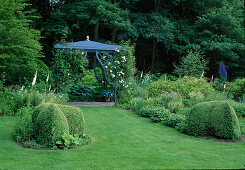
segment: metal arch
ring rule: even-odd
[[[98,56],[102,56],[101,55],[99,51],[96,51],[96,57],[99,62],[101,66],[103,71],[104,71],[104,75],[106,80],[108,83],[109,84],[115,87],[114,95],[115,99],[115,105],[117,105],[117,97],[119,93],[119,91],[117,89],[117,84],[115,79],[113,82],[111,82],[109,81],[105,70],[104,65],[102,62],[100,57]]]

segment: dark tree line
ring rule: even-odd
[[[136,65],[139,70],[150,71],[154,73],[172,73],[175,64],[178,64],[182,57],[186,56],[189,50],[201,51],[208,62],[208,71],[206,76],[217,75],[219,61],[223,60],[228,71],[228,75],[230,79],[245,75],[245,51],[244,22],[244,0],[41,0],[27,0],[26,3],[30,4],[25,7],[25,11],[34,10],[34,15],[39,16],[32,19],[31,27],[41,31],[41,38],[39,41],[43,48],[43,53],[45,57],[41,59],[49,66],[53,58],[53,47],[56,43],[78,41],[84,40],[88,34],[91,40],[103,42],[119,43],[122,40],[126,40],[131,39],[131,42],[135,44]],[[17,0],[19,4],[24,3],[24,0]]]

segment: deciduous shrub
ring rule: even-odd
[[[136,113],[139,114],[141,116],[150,118],[152,121],[156,122],[160,122],[168,117],[169,112],[165,107],[161,107],[157,106],[148,105],[143,107]]]
[[[159,80],[150,84],[148,88],[150,95],[156,96],[162,94],[163,94],[166,92],[175,92],[182,96],[186,98],[190,98],[193,93],[191,92],[195,92],[197,93],[201,92],[202,94],[206,95],[213,92],[214,90],[211,86],[205,79],[201,78],[187,77],[183,77],[185,78],[181,78],[176,81],[167,81]]]
[[[49,103],[48,104],[44,104],[40,105],[35,112],[36,115],[34,119],[35,120],[34,124],[34,128],[35,136],[38,142],[39,143],[47,146],[51,146],[51,147],[55,146],[56,142],[60,140],[62,135],[65,133],[68,134],[69,132],[69,128],[67,120],[65,116],[57,105]]]
[[[243,116],[245,116],[245,103],[242,103],[231,100],[230,102],[229,100],[229,103],[235,111],[238,117]]]
[[[5,89],[5,91],[0,91],[0,110],[3,110],[5,115],[8,115],[12,116],[16,115],[17,111],[21,108],[28,106],[38,106],[40,103],[45,102],[49,102],[61,104],[66,104],[66,103],[68,99],[67,95],[58,95],[51,92],[49,93],[40,93],[39,91],[35,90],[17,90]]]
[[[171,113],[169,114],[168,115],[168,116],[162,123],[166,125],[171,127],[175,127],[179,124],[185,121],[186,119],[184,115]]]
[[[235,139],[239,138],[241,134],[238,120],[234,110],[233,109],[227,102],[219,101],[212,101],[210,102],[206,102],[200,103],[194,106],[191,110],[188,119],[188,133],[191,135],[213,135],[218,137],[231,139]]]
[[[245,95],[245,78],[239,78],[241,79],[237,79],[229,85],[227,89],[229,92],[229,93],[233,95],[234,99],[239,100],[241,100],[244,95]]]
[[[17,113],[18,118],[17,120],[16,129],[15,127],[14,137],[17,142],[29,140],[32,138],[33,134],[33,129],[32,116],[34,109],[33,107],[26,107],[19,109]]]

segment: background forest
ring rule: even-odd
[[[36,70],[44,77],[44,73],[48,70],[45,65],[51,67],[54,58],[53,51],[54,45],[61,42],[73,42],[85,40],[86,36],[90,36],[90,40],[102,42],[119,43],[123,40],[130,40],[135,47],[136,68],[141,71],[155,73],[172,73],[184,56],[193,55],[201,56],[207,66],[205,77],[218,76],[218,68],[220,60],[224,61],[228,74],[228,79],[231,80],[237,77],[241,77],[245,75],[245,65],[244,10],[244,0],[238,0],[141,0],[44,0],[40,1],[36,0],[0,0],[0,67],[1,79],[8,85],[29,80],[31,81]],[[174,71],[178,74],[178,68]]]

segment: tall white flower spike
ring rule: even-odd
[[[37,76],[37,69],[35,75],[33,79],[32,86],[34,86],[36,82]]]

